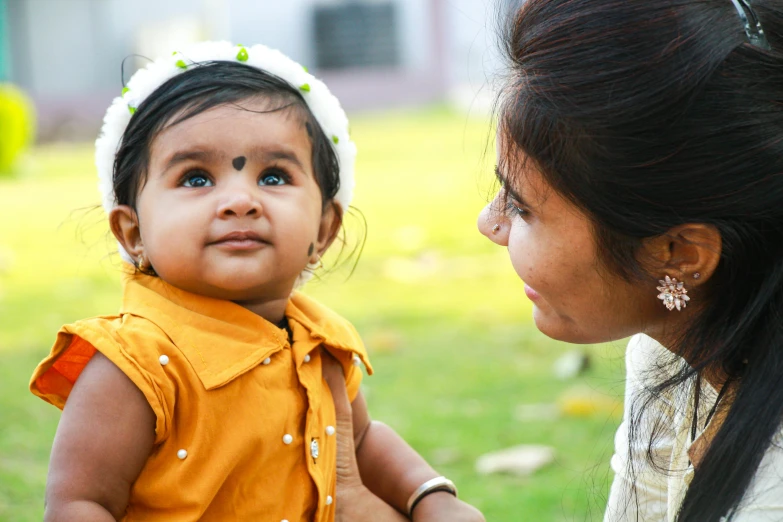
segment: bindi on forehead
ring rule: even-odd
[[[246,163],[246,157],[244,156],[240,156],[233,159],[232,162],[233,167],[238,171],[241,171],[244,167]]]

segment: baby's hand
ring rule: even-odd
[[[426,496],[414,507],[412,520],[415,522],[485,522],[483,515],[474,507],[458,499],[447,492],[437,492]]]

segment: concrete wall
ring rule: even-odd
[[[152,58],[169,52],[181,42],[205,39],[226,39],[249,44],[260,42],[275,47],[304,64],[312,66],[315,60],[312,7],[319,3],[337,3],[345,0],[0,0],[6,4],[11,61],[10,79],[29,91],[38,105],[43,133],[54,127],[53,138],[68,136],[74,120],[99,121],[104,109],[121,88],[121,65],[125,59],[126,79],[144,60],[130,56],[136,53]],[[399,10],[400,67],[384,70],[318,71],[349,109],[376,108],[425,103],[445,99],[450,91],[468,99],[476,94],[499,67],[493,50],[495,36],[492,15],[497,6],[511,0],[395,0]]]

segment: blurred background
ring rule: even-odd
[[[573,347],[544,338],[530,321],[531,307],[504,251],[478,234],[475,217],[493,194],[494,134],[491,108],[504,68],[497,48],[498,22],[515,0],[0,0],[0,487],[0,521],[40,521],[50,447],[59,416],[57,409],[32,396],[27,389],[31,372],[48,351],[60,325],[93,315],[116,313],[120,301],[118,260],[99,202],[92,146],[107,106],[136,68],[191,41],[218,39],[277,47],[325,80],[350,114],[352,135],[358,146],[356,208],[345,224],[352,245],[367,237],[358,264],[339,267],[308,285],[305,289],[353,321],[364,338],[377,373],[364,381],[372,416],[391,425],[443,473],[457,482],[462,497],[480,507],[490,521],[600,520],[611,475],[608,464],[614,431],[622,413],[623,344]]]

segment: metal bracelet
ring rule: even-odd
[[[457,497],[457,489],[454,483],[450,480],[443,476],[439,476],[425,482],[416,489],[411,495],[407,503],[407,508],[408,516],[412,518],[413,509],[424,497],[432,493],[442,491],[447,492]]]

